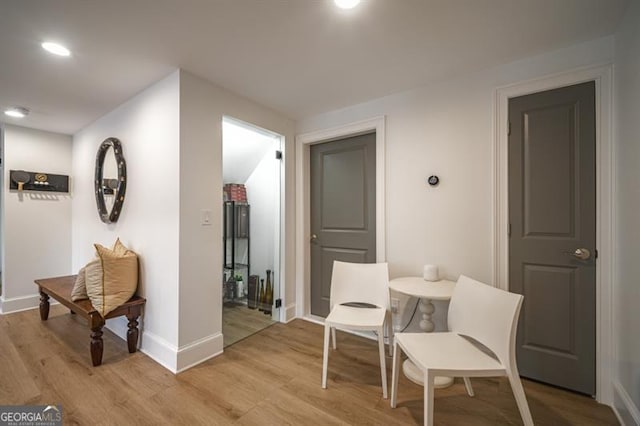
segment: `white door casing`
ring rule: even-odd
[[[325,142],[375,131],[376,137],[376,262],[386,262],[386,214],[385,191],[386,175],[385,138],[385,116],[378,116],[373,118],[322,130],[301,134],[296,137],[296,274],[296,308],[295,317],[303,318],[310,316],[310,170],[310,145]],[[287,314],[287,321],[293,318],[293,312]]]
[[[495,286],[505,290],[509,290],[508,275],[509,248],[508,243],[508,103],[509,98],[591,81],[596,82],[596,241],[598,253],[596,279],[596,397],[599,402],[611,405],[613,401],[613,389],[612,385],[614,352],[613,339],[613,306],[612,286],[613,280],[613,244],[614,216],[613,195],[614,190],[613,169],[612,125],[612,100],[613,89],[612,82],[613,68],[611,64],[582,68],[559,74],[497,88],[494,99],[494,165],[493,169],[494,177],[493,282]]]

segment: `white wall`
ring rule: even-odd
[[[244,183],[253,172],[268,150],[272,148],[268,142],[272,140],[273,136],[249,127],[248,125],[226,117],[223,123],[223,183]]]
[[[616,66],[615,82],[616,88],[615,101],[616,165],[616,185],[617,191],[615,195],[616,221],[615,252],[616,258],[614,296],[615,310],[614,321],[615,356],[617,360],[614,403],[623,420],[628,424],[640,424],[640,341],[637,337],[640,329],[640,264],[637,257],[640,252],[640,227],[638,223],[640,208],[640,108],[640,2],[632,1],[616,36],[615,46]]]
[[[251,207],[250,227],[251,273],[257,275],[266,280],[266,269],[272,270],[276,275],[279,269],[275,262],[275,254],[277,209],[279,182],[278,171],[281,163],[275,158],[276,142],[272,139],[267,142],[270,148],[245,183],[247,191],[247,197]],[[275,274],[272,278],[275,283],[277,278]]]
[[[611,62],[613,58],[613,37],[601,39],[463,76],[343,109],[303,119],[297,123],[297,134],[329,128],[381,115],[386,115],[386,188],[387,242],[386,253],[391,277],[421,274],[423,263],[439,264],[443,278],[457,279],[459,273],[492,283],[493,191],[493,98],[498,87],[590,65]],[[446,304],[437,304],[436,323],[438,329],[443,329]],[[440,176],[440,186],[433,188],[424,182],[432,173]],[[406,321],[413,307],[411,303],[408,309],[402,309]],[[410,329],[417,329],[419,311]]]
[[[9,175],[10,170],[23,170],[67,175],[71,175],[71,140],[69,136],[24,128],[5,124],[4,129],[3,163],[4,181],[0,203],[3,224],[2,273],[3,289],[0,301],[0,312],[5,313],[37,307],[40,299],[33,279],[67,275],[71,274],[71,196],[67,194],[37,192],[19,192],[9,189],[10,180]]]
[[[93,242],[109,246],[119,237],[123,243],[139,254],[140,274],[138,294],[147,298],[142,327],[141,350],[168,368],[175,371],[178,345],[178,314],[179,180],[179,73],[176,71],[77,133],[73,139],[73,173],[75,184],[72,216],[73,270],[77,271],[94,256]],[[128,181],[124,204],[118,223],[108,225],[101,222],[97,212],[93,182],[96,151],[106,137],[116,137],[121,141],[127,166]],[[122,337],[126,335],[126,321],[119,318],[108,322],[108,326]]]
[[[222,200],[222,121],[224,116],[229,116],[285,136],[285,160],[288,170],[285,182],[289,196],[284,210],[289,218],[293,218],[293,159],[293,122],[280,114],[230,92],[185,71],[180,71],[180,250],[180,284],[179,369],[184,368],[222,350],[223,345],[221,331],[222,297],[220,284],[222,275],[222,212],[220,207]],[[293,219],[286,226],[285,250],[289,259],[293,259]],[[212,226],[201,226],[201,210],[211,210]],[[295,301],[295,289],[293,284],[288,284],[284,304]],[[293,283],[293,262],[288,262],[285,273],[285,281]]]
[[[147,298],[141,344],[143,351],[172,371],[180,371],[222,351],[221,317],[222,307],[221,287],[222,241],[222,117],[228,115],[286,136],[293,152],[293,123],[280,115],[183,71],[176,72],[147,89],[75,135],[73,146],[73,173],[77,181],[76,195],[73,201],[73,269],[77,270],[93,257],[92,243],[110,244],[118,237],[140,255],[141,273],[139,293]],[[122,140],[128,175],[127,193],[121,216],[117,224],[105,225],[100,221],[96,211],[93,189],[93,175],[95,154],[100,143],[110,135]],[[123,336],[126,329],[124,321],[115,320],[107,325]],[[202,210],[211,210],[212,225],[201,225]],[[293,253],[293,229],[286,238],[291,240],[288,250]],[[286,206],[293,217],[293,197]],[[291,285],[289,300],[294,300],[296,291]],[[293,264],[288,264],[288,274],[293,278]],[[294,178],[292,168],[288,180]]]

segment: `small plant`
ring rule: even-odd
[[[236,282],[237,281],[243,281],[243,276],[240,274],[236,274],[234,278]]]

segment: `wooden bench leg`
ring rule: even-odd
[[[102,329],[102,325],[92,328],[91,339],[91,343],[90,347],[92,362],[93,366],[97,366],[101,365],[102,361],[103,351],[103,341],[102,337],[103,333]]]
[[[91,342],[90,349],[92,361],[93,366],[97,366],[101,365],[102,361],[103,351],[103,338],[102,340],[103,333],[102,329],[105,323],[104,319],[96,312],[92,312],[89,321],[89,325],[92,331],[91,336]]]
[[[49,295],[40,290],[40,306],[39,304],[40,317],[42,321],[46,321],[48,318],[50,306],[49,299]]]
[[[138,325],[138,320],[139,314],[128,314],[127,317],[129,321],[128,324],[127,338],[128,350],[130,354],[136,352],[137,348],[139,334]]]

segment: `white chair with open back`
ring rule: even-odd
[[[434,390],[434,379],[435,375],[455,377],[463,377],[469,395],[474,396],[469,377],[483,377],[508,376],[524,425],[534,425],[518,372],[515,355],[515,342],[518,318],[523,299],[522,296],[494,288],[462,275],[456,285],[450,303],[448,315],[449,332],[433,333],[399,333],[395,335],[391,399],[391,407],[396,408],[398,380],[402,350],[424,373],[424,424],[431,426],[433,422]],[[494,356],[490,355],[467,337],[480,343],[493,352]]]
[[[374,331],[377,335],[378,339],[383,398],[387,399],[387,381],[384,346],[384,328],[386,323],[389,330],[389,342],[391,342],[391,320],[387,321],[389,308],[388,268],[387,263],[350,263],[334,261],[330,294],[330,312],[325,321],[322,386],[327,389],[327,376],[330,334],[332,334],[333,349],[336,350],[336,329],[342,329],[364,331]]]

